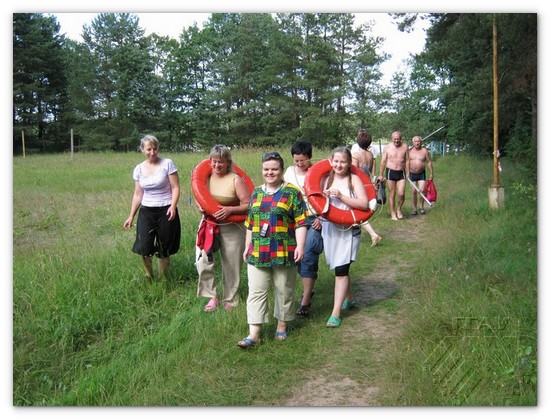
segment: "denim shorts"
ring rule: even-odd
[[[303,278],[317,279],[318,273],[318,267],[319,257],[323,250],[323,241],[321,233],[321,230],[316,230],[311,227],[308,227],[304,252],[304,257],[298,265],[298,273]]]

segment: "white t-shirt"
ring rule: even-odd
[[[303,198],[306,203],[308,209],[309,215],[317,215],[317,213],[309,203],[305,192],[304,185],[306,175],[300,175],[298,174],[295,166],[289,166],[286,170],[284,174],[284,179],[285,181],[294,185],[298,187],[302,193]]]
[[[144,192],[141,203],[143,206],[150,207],[161,207],[171,205],[172,201],[172,190],[168,176],[173,173],[177,172],[177,168],[171,159],[162,158],[160,162],[158,171],[152,175],[146,176],[142,174],[142,163],[136,166],[133,173],[133,180],[138,181]]]

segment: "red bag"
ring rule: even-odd
[[[425,195],[427,199],[431,202],[436,202],[437,198],[437,190],[433,181],[434,180],[429,180],[426,182],[425,191]]]

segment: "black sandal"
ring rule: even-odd
[[[303,293],[301,297],[300,296],[299,304],[300,306],[296,313],[297,315],[304,316],[308,316],[311,306],[311,302],[307,305],[302,305],[303,295]],[[310,302],[313,297],[315,293],[313,290],[311,293]]]
[[[299,303],[301,305],[303,298],[303,293],[300,297],[298,304]],[[312,291],[311,293],[310,302],[313,297],[315,293],[315,291]]]
[[[297,310],[296,314],[302,316],[308,316],[311,305],[312,304],[307,304],[309,305],[300,305],[299,309]]]

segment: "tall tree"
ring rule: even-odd
[[[269,13],[249,13],[245,14],[218,16],[214,14],[209,24],[220,34],[220,38],[223,42],[223,48],[219,48],[214,57],[213,67],[222,77],[223,81],[218,92],[220,101],[226,105],[225,122],[228,128],[227,136],[229,140],[235,143],[254,143],[263,138],[269,140],[270,134],[265,132],[262,122],[266,112],[269,93],[275,82],[276,72],[272,58],[274,51],[274,38],[278,29],[275,22]]]
[[[48,133],[61,131],[60,126],[66,100],[66,75],[64,65],[64,37],[59,34],[60,28],[55,18],[36,13],[13,13],[13,110],[14,152],[21,149],[20,143],[21,131],[24,130],[26,143],[29,148],[40,147],[44,152],[51,143],[54,149],[58,138]]]
[[[358,28],[357,46],[354,53],[349,59],[348,70],[348,82],[347,93],[349,97],[349,108],[353,115],[354,126],[350,127],[355,134],[357,126],[367,128],[373,133],[380,110],[387,106],[389,98],[388,90],[380,84],[382,75],[380,68],[381,64],[389,58],[388,54],[379,51],[384,38],[372,35],[373,22],[366,22]],[[382,132],[376,135],[386,134],[387,129]]]
[[[428,32],[426,51],[419,55],[422,60],[440,80],[439,99],[447,116],[449,141],[456,144],[463,144],[471,151],[481,155],[490,155],[493,151],[493,138],[492,125],[493,117],[492,64],[493,19],[496,15],[498,31],[499,117],[499,144],[504,151],[511,147],[514,154],[525,157],[525,164],[536,170],[537,70],[537,14],[463,14],[430,14],[432,25]]]
[[[183,30],[180,36],[180,42],[174,50],[163,74],[170,84],[170,97],[166,111],[172,120],[176,122],[178,126],[176,134],[181,145],[184,149],[202,145],[206,147],[211,144],[212,139],[220,136],[221,123],[219,119],[220,105],[214,96],[216,89],[215,79],[219,76],[213,72],[212,64],[215,46],[217,42],[215,33],[211,28],[199,29],[196,24]]]
[[[151,38],[144,37],[144,31],[139,25],[139,20],[136,15],[125,13],[101,13],[92,22],[90,26],[84,25],[82,37],[84,47],[92,65],[88,70],[87,76],[76,81],[88,81],[92,84],[73,84],[74,93],[79,89],[92,94],[91,103],[92,119],[103,122],[94,124],[83,136],[85,147],[93,149],[119,149],[141,133],[156,128],[155,119],[150,117],[160,111],[161,103],[157,99],[160,92],[155,73],[155,61],[151,55]]]

